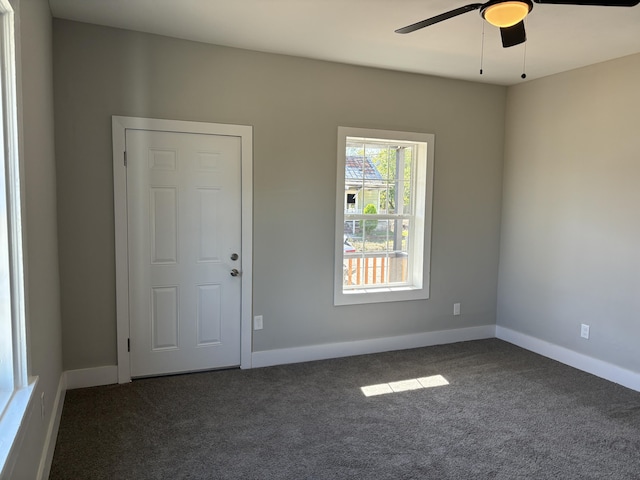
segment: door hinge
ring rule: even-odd
[[[127,341],[127,351],[130,352],[130,338],[128,338]]]
[[[127,164],[127,153],[125,150],[124,155],[124,165],[126,168]]]

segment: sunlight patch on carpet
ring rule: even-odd
[[[413,390],[442,386],[450,384],[442,375],[434,375],[434,376],[424,377],[386,383],[361,387],[361,390],[366,397]]]

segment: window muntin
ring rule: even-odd
[[[433,165],[433,135],[425,134],[339,127],[338,168],[336,218],[336,253],[334,301],[335,305],[428,298],[428,276],[431,212],[431,193]]]

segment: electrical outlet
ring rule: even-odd
[[[263,317],[262,315],[258,315],[254,317],[254,330],[259,330],[263,329]]]
[[[454,303],[453,308],[453,315],[456,316],[460,315],[460,303]]]
[[[580,334],[582,338],[589,339],[590,329],[589,325],[585,324],[581,324],[581,332]]]

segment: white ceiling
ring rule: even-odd
[[[526,20],[528,40],[525,45],[502,49],[498,28],[485,24],[483,75],[479,75],[483,22],[476,10],[410,34],[402,35],[394,33],[395,29],[473,2],[468,0],[49,0],[54,17],[163,35],[226,46],[412,72],[504,85],[520,84],[526,44],[526,72],[528,80],[640,52],[640,7],[603,7],[536,4]]]

